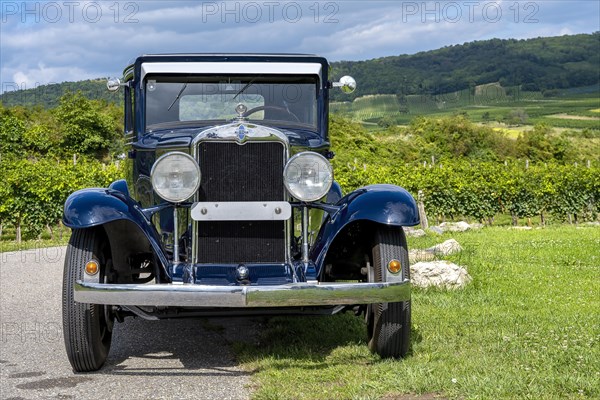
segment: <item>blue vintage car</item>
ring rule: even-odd
[[[328,92],[336,87],[350,93],[357,85],[350,76],[331,83],[327,59],[312,55],[252,54],[175,54],[140,56],[124,70],[123,79],[110,79],[107,88],[124,92],[125,135],[130,146],[126,161],[127,178],[104,188],[88,188],[71,194],[64,207],[64,224],[72,229],[64,270],[63,303],[64,337],[68,356],[75,372],[101,369],[109,351],[114,323],[130,316],[151,319],[230,315],[333,314],[349,310],[365,317],[370,349],[384,357],[404,357],[409,350],[410,322],[410,282],[406,239],[402,227],[420,223],[415,200],[403,188],[384,184],[365,187],[344,195],[334,179],[328,135]]]

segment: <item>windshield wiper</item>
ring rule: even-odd
[[[173,106],[179,99],[184,91],[187,87],[188,83],[185,83],[180,90],[176,97],[173,101],[168,108],[168,111],[170,111]]]
[[[257,79],[263,75],[258,75],[260,76],[257,76],[245,85],[232,99],[233,100],[234,100],[247,89],[253,84],[256,80]]]

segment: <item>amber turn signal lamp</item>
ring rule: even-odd
[[[85,266],[85,272],[89,275],[94,275],[99,271],[99,267],[98,263],[94,260],[91,260],[87,262]]]
[[[388,269],[391,273],[396,274],[400,272],[402,267],[400,261],[393,259],[388,264]]]

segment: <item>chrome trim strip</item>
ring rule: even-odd
[[[255,202],[197,202],[192,205],[191,210],[191,218],[196,221],[244,221],[285,220],[291,218],[291,206],[289,202],[281,201]]]
[[[244,308],[333,305],[349,305],[406,301],[410,300],[411,287],[409,279],[399,282],[367,283],[328,283],[324,284],[300,283],[272,286],[220,286],[198,285],[148,284],[105,284],[77,281],[75,285],[74,299],[78,302],[96,304],[105,304],[127,306],[170,306],[193,307],[239,307]]]
[[[265,62],[147,62],[141,64],[141,73],[140,82],[144,79],[147,74],[183,73],[188,74],[245,74],[250,75],[254,74],[267,75],[318,75],[321,79],[322,67],[321,63]]]
[[[193,139],[192,144],[194,151],[197,151],[196,146],[202,141],[220,141],[235,142],[239,144],[244,144],[248,142],[267,141],[275,141],[282,142],[287,149],[289,146],[289,140],[285,134],[276,129],[247,122],[248,121],[236,121],[231,123],[210,128],[203,130]],[[243,136],[240,140],[239,131],[241,126],[243,126]]]

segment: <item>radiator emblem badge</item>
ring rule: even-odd
[[[240,142],[244,140],[246,138],[247,132],[247,131],[244,125],[240,125],[237,130],[237,135],[238,139]]]

